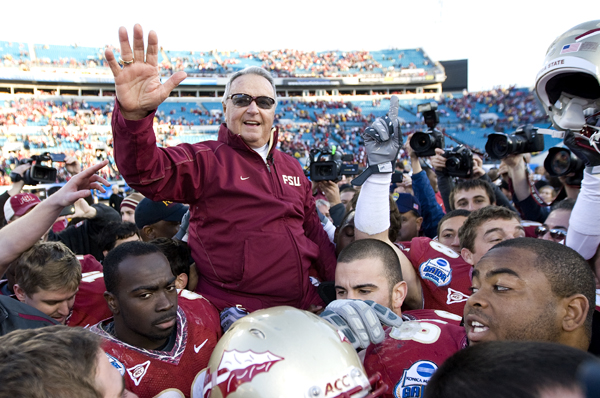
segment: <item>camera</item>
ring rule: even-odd
[[[51,154],[47,152],[40,155],[35,155],[30,158],[20,159],[19,164],[32,164],[31,168],[25,171],[24,175],[22,177],[13,171],[10,175],[11,181],[16,182],[22,180],[24,181],[26,185],[36,185],[41,182],[44,183],[55,183],[57,178],[57,169],[52,167],[43,165],[42,162],[51,162],[53,161],[62,162],[66,159],[64,154]]]
[[[544,150],[544,141],[543,134],[537,132],[539,129],[531,125],[521,126],[513,133],[509,135],[498,133],[493,133],[489,135],[488,140],[485,147],[486,151],[491,158],[500,160],[510,155],[535,152],[539,152]]]
[[[465,178],[470,177],[472,173],[473,163],[473,156],[471,150],[464,146],[460,145],[450,150],[446,150],[443,156],[447,159],[446,162],[445,174],[449,176]]]
[[[316,148],[311,149],[309,159],[310,163],[308,169],[308,175],[312,181],[339,181],[343,175],[358,175],[358,164],[347,164],[343,162],[353,162],[353,157],[351,154],[345,155],[334,146],[328,147]]]
[[[438,105],[436,102],[429,102],[431,103],[419,104],[417,108],[418,112],[422,114],[425,122],[429,129],[425,132],[418,132],[414,133],[410,141],[410,146],[418,157],[434,156],[436,148],[445,148],[444,135],[435,128],[439,121],[439,115],[437,111]]]
[[[583,171],[585,167],[585,165],[583,161],[577,157],[567,148],[554,147],[549,149],[548,154],[544,162],[544,167],[551,176],[561,177],[566,175]]]

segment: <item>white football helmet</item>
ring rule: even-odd
[[[542,70],[537,75],[535,88],[536,94],[543,105],[555,128],[559,130],[569,130],[585,136],[590,139],[590,144],[597,149],[599,135],[598,118],[600,111],[600,20],[583,23],[572,28],[554,40],[547,51]]]
[[[369,379],[356,352],[345,336],[326,321],[311,313],[290,307],[274,307],[252,313],[235,322],[219,341],[211,356],[204,381],[203,398],[266,398],[270,397],[339,398],[377,397],[387,390],[387,385],[380,381],[379,373]],[[371,392],[371,385],[376,383],[375,390]]]

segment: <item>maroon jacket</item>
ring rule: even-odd
[[[269,151],[268,164],[237,135],[233,134],[224,124],[220,127],[218,141],[210,141],[167,148],[157,148],[153,126],[154,113],[139,121],[129,121],[122,118],[117,101],[112,121],[115,159],[120,172],[130,186],[153,200],[168,200],[190,204],[189,245],[199,273],[199,282],[196,290],[211,301],[219,309],[240,304],[250,311],[280,305],[289,305],[305,309],[311,304],[322,303],[309,278],[309,268],[313,265],[322,280],[334,280],[336,259],[334,248],[321,225],[316,212],[310,184],[297,160],[273,148]],[[271,139],[277,141],[276,130]]]

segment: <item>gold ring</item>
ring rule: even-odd
[[[119,58],[119,63],[121,63],[125,65],[128,65],[133,63],[134,61],[133,59],[129,61],[126,61],[121,58]]]

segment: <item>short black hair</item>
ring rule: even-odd
[[[384,266],[385,276],[391,289],[399,282],[403,281],[401,266],[398,256],[392,247],[388,244],[382,241],[375,239],[361,239],[351,243],[342,250],[338,257],[338,263],[342,262],[347,263],[368,258],[376,258],[381,260]]]
[[[587,334],[590,338],[596,296],[595,291],[595,276],[588,262],[574,250],[564,245],[551,241],[532,238],[516,238],[501,242],[493,247],[490,251],[502,248],[514,248],[526,250],[534,254],[536,259],[532,264],[546,276],[551,286],[552,293],[559,298],[564,298],[579,294],[583,295],[588,299],[589,307],[585,325]]]
[[[155,245],[163,252],[169,263],[174,276],[184,273],[189,277],[190,263],[190,253],[187,243],[169,238],[158,238],[148,242]]]
[[[115,295],[117,295],[118,286],[120,281],[119,269],[119,264],[129,257],[137,257],[154,253],[162,253],[160,249],[154,244],[138,241],[133,241],[121,244],[109,252],[103,262],[103,267],[104,279],[107,291]]]
[[[99,235],[99,245],[100,249],[107,252],[114,249],[117,240],[125,239],[133,236],[137,234],[139,236],[138,228],[134,223],[119,221],[111,221],[103,228]]]
[[[571,198],[566,198],[562,200],[554,203],[553,204],[551,208],[552,211],[559,210],[565,210],[572,211],[574,207],[576,200]]]
[[[530,341],[493,341],[478,344],[459,351],[446,360],[433,375],[424,390],[424,398],[503,398],[507,396],[515,398],[539,398],[544,391],[552,391],[558,389],[581,391],[577,376],[578,367],[585,362],[597,360],[594,356],[582,350],[558,343]]]
[[[461,216],[468,217],[471,212],[471,211],[464,209],[457,209],[451,211],[447,213],[442,217],[438,223],[437,230],[437,235],[439,236],[441,232],[441,227],[444,222],[452,218]]]
[[[496,196],[492,186],[488,181],[477,178],[474,179],[470,179],[460,180],[454,187],[451,191],[449,196],[450,210],[454,210],[454,199],[457,192],[462,191],[467,191],[478,188],[481,188],[485,190],[488,197],[491,205],[496,204]]]

